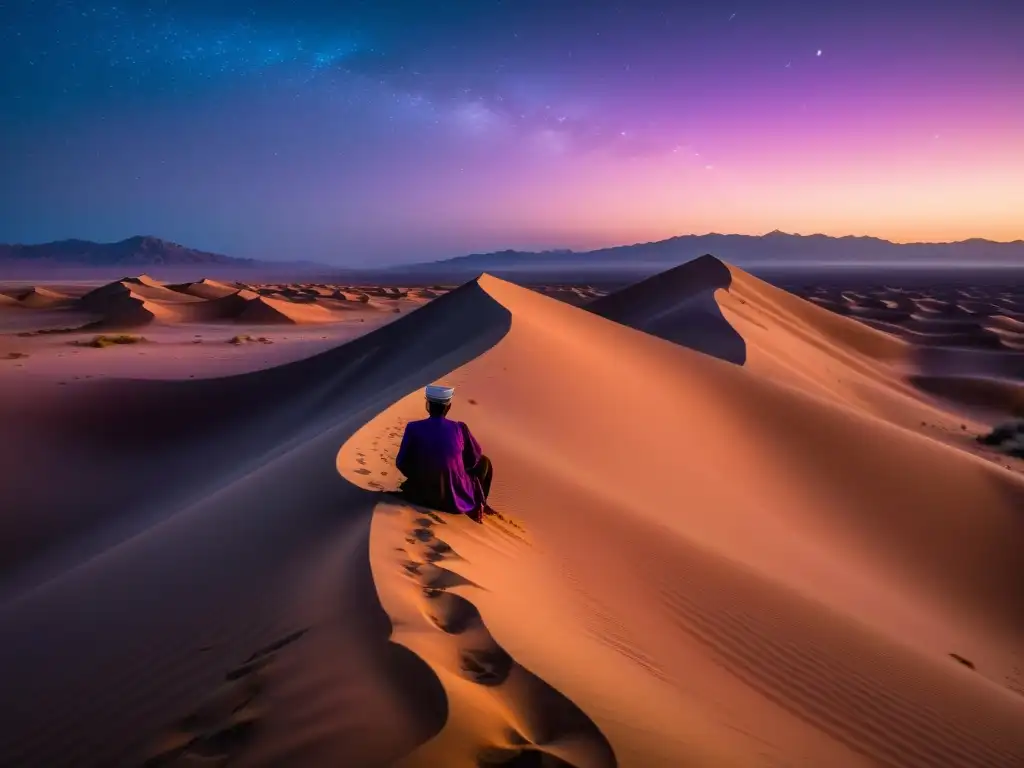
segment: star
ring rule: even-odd
[[[822,56],[822,50],[820,49],[818,49],[816,53],[817,58],[818,57]]]

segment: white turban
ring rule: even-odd
[[[427,401],[444,404],[451,401],[454,394],[454,387],[449,387],[434,385],[428,385],[425,391]]]

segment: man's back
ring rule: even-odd
[[[407,423],[395,465],[408,479],[405,489],[408,494],[427,505],[451,512],[472,512],[484,502],[484,496],[479,483],[469,472],[480,463],[482,451],[465,424],[439,416],[432,416],[426,419]]]

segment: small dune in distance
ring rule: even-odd
[[[448,289],[438,286],[431,290],[413,290],[374,286],[367,287],[331,286],[322,284],[266,285],[221,282],[208,279],[176,284],[163,283],[144,274],[125,278],[90,289],[80,286],[9,288],[3,294],[3,306],[76,312],[94,316],[88,323],[89,328],[132,328],[154,323],[196,323],[220,321],[235,321],[239,323],[276,325],[328,323],[345,319],[344,313],[352,311],[399,311],[440,295]]]
[[[0,649],[5,727],[0,738],[0,764],[52,766],[313,766],[653,768],[682,766],[1005,767],[1024,765],[1024,431],[1024,279],[979,272],[802,270],[761,277],[707,254],[640,281],[511,281],[485,274],[456,286],[396,275],[398,284],[163,282],[143,274],[107,283],[0,284]],[[406,423],[424,417],[423,387],[433,382],[456,387],[451,417],[469,424],[495,466],[491,515],[481,524],[401,499],[395,459]]]

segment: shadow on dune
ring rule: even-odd
[[[275,368],[229,377],[193,381],[119,380],[87,382],[45,393],[22,390],[0,392],[0,497],[8,508],[0,527],[0,576],[5,577],[55,547],[62,547],[114,521],[154,521],[195,500],[286,449],[292,441],[350,420],[354,430],[391,402],[484,352],[505,335],[511,322],[508,312],[472,282],[365,336],[313,357]]]
[[[706,255],[593,301],[585,307],[588,311],[614,321],[732,363],[743,366],[747,357],[746,342],[724,317],[715,299],[715,291],[728,289],[732,282],[732,275],[725,264],[711,255]]]
[[[376,596],[367,551],[371,510],[379,497],[339,479],[334,460],[338,447],[366,422],[398,399],[482,354],[508,333],[510,313],[474,282],[360,339],[302,361],[250,374],[200,381],[109,381],[60,390],[60,396],[0,397],[0,495],[6,510],[0,529],[4,603],[0,608],[0,672],[5,680],[0,706],[12,714],[0,739],[0,764],[109,766],[138,751],[147,737],[168,726],[180,747],[184,720],[167,721],[197,704],[203,688],[254,656],[295,607],[294,572],[303,563],[315,574],[329,574],[312,613],[326,618],[326,628],[273,653],[283,668],[292,653],[309,681],[331,680],[330,693],[348,696],[324,717],[346,705],[353,716],[331,732],[334,757],[367,755],[359,765],[385,765],[439,730],[447,716],[446,699],[435,675],[417,656],[390,641],[391,625]],[[293,730],[275,743],[295,761],[269,764],[309,764]],[[386,726],[398,706],[413,721],[399,738]],[[234,749],[233,737],[217,740],[215,748]],[[236,717],[226,733],[238,733]],[[312,601],[309,588],[298,599]]]
[[[998,379],[972,376],[936,376],[914,375],[909,377],[909,381],[921,390],[959,405],[1006,413],[1016,417],[1024,417],[1024,383]]]
[[[1024,381],[1024,352],[993,350],[955,348],[940,346],[922,346],[914,349],[914,367],[924,375],[939,377],[960,376],[983,377]]]
[[[109,715],[136,696],[160,700],[150,674],[101,697],[106,719],[95,722],[91,730],[107,735],[109,746],[92,752],[89,765],[105,765],[124,754],[124,765],[165,766],[212,762],[222,765],[242,758],[249,766],[344,764],[369,768],[390,765],[437,734],[447,720],[448,706],[445,690],[433,670],[409,649],[391,641],[392,623],[378,600],[370,565],[369,538],[374,496],[329,475],[329,467],[321,465],[300,478],[322,499],[317,506],[307,503],[289,518],[291,527],[305,531],[303,544],[279,541],[259,548],[271,557],[247,573],[236,574],[238,591],[265,595],[258,580],[275,578],[287,582],[284,611],[298,610],[313,618],[311,624],[266,643],[239,645],[240,652],[218,671],[218,683],[178,702],[165,700],[160,711],[148,706],[142,715],[122,713],[115,719]],[[32,758],[27,764],[64,764],[76,743],[59,735],[43,744],[16,745]],[[108,651],[86,648],[70,664],[105,670]],[[22,732],[39,732],[41,720],[51,717],[37,697],[20,715],[31,718]],[[144,629],[136,625],[111,642],[126,654],[144,638]],[[281,559],[298,552],[305,562],[300,576],[282,578]],[[267,604],[255,601],[237,614],[237,620],[250,624],[267,614]],[[285,523],[285,508],[271,504],[262,511]],[[195,628],[174,623],[179,637],[195,641]],[[170,656],[137,651],[136,657],[166,664]],[[209,582],[222,589],[223,574],[210,574]],[[110,680],[102,671],[91,679],[94,686]],[[0,739],[0,757],[15,754]],[[199,613],[208,620],[216,608],[204,606]],[[53,725],[62,728],[66,723],[58,716]],[[177,598],[194,609],[196,601]],[[70,662],[59,658],[57,665],[64,668]],[[328,482],[336,493],[323,493]],[[248,637],[243,625],[234,631]],[[188,665],[187,657],[171,662]],[[219,559],[232,556],[223,550]]]

